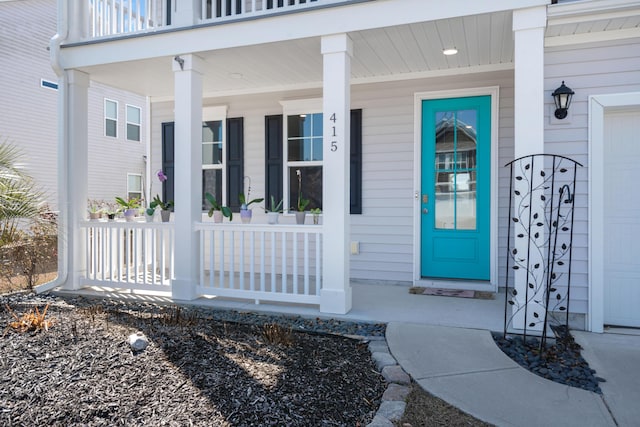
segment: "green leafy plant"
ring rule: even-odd
[[[162,210],[169,210],[174,204],[173,200],[171,200],[165,203],[160,199],[159,195],[156,195],[152,201],[149,206],[149,208],[156,209],[154,208],[158,207]]]
[[[161,210],[170,210],[174,205],[174,201],[170,200],[166,202],[163,201],[157,193],[148,207],[154,209],[159,206]],[[156,172],[157,179],[163,184],[168,178],[161,169]]]
[[[244,193],[240,193],[239,196],[239,201],[241,204],[241,209],[248,209],[250,205],[254,203],[258,203],[262,202],[265,198],[256,198],[251,200],[247,202],[247,198],[245,197]]]
[[[120,197],[116,197],[115,199],[117,204],[121,206],[123,210],[130,209],[136,209],[140,208],[140,200],[137,198],[131,198],[127,200],[124,199]]]
[[[240,209],[243,210],[247,210],[251,204],[255,203],[259,203],[263,201],[265,199],[263,198],[258,198],[250,200],[251,186],[251,179],[248,175],[243,178],[248,181],[247,193],[245,197],[244,192],[240,193],[239,196],[239,201],[241,205]]]
[[[226,206],[223,206],[218,203],[213,195],[207,192],[205,193],[205,197],[211,206],[208,212],[208,217],[212,217],[214,211],[221,211],[224,217],[228,217],[230,221],[233,219],[233,214],[230,208]]]
[[[265,211],[268,212],[273,212],[278,213],[282,212],[282,206],[283,202],[281,199],[280,202],[276,204],[274,196],[272,194],[269,207],[265,206]]]

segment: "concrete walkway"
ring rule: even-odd
[[[636,426],[640,424],[640,336],[578,332],[573,335],[583,347],[583,356],[606,382],[601,385],[603,396],[580,389],[562,385],[542,378],[521,367],[499,350],[488,330],[461,328],[410,323],[392,322],[387,327],[387,340],[391,353],[408,374],[425,390],[481,420],[500,426]]]

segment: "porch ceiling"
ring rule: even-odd
[[[510,68],[513,60],[512,12],[485,14],[360,31],[349,33],[353,41],[352,82],[357,83],[421,76],[464,73],[474,69],[483,70]],[[288,41],[213,51],[197,52],[206,65],[203,80],[205,97],[247,93],[275,91],[293,88],[321,87],[322,78],[322,56],[320,50],[320,38],[307,38]],[[172,70],[172,55],[150,59],[87,67],[82,70],[91,75],[92,80],[158,99],[172,99],[174,89],[174,78]],[[442,48],[456,46],[459,53],[453,56],[443,56]]]

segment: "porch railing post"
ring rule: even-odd
[[[350,311],[352,303],[352,291],[349,279],[350,200],[349,186],[350,168],[350,79],[352,48],[352,42],[346,33],[322,37],[321,48],[323,59],[323,131],[324,139],[323,148],[324,170],[323,177],[323,199],[324,233],[323,280],[320,298],[320,312],[344,314]]]
[[[172,294],[174,299],[183,300],[195,299],[195,288],[199,279],[200,253],[199,236],[194,227],[195,223],[201,221],[201,174],[202,100],[202,64],[199,57],[190,54],[177,56],[173,61],[173,69],[175,77],[175,169],[180,172],[175,174],[175,278],[172,282]]]

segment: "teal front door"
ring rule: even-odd
[[[428,278],[490,280],[490,221],[491,135],[491,96],[477,96],[471,97],[431,100],[425,100],[422,104],[422,128],[421,224],[421,276]]]

